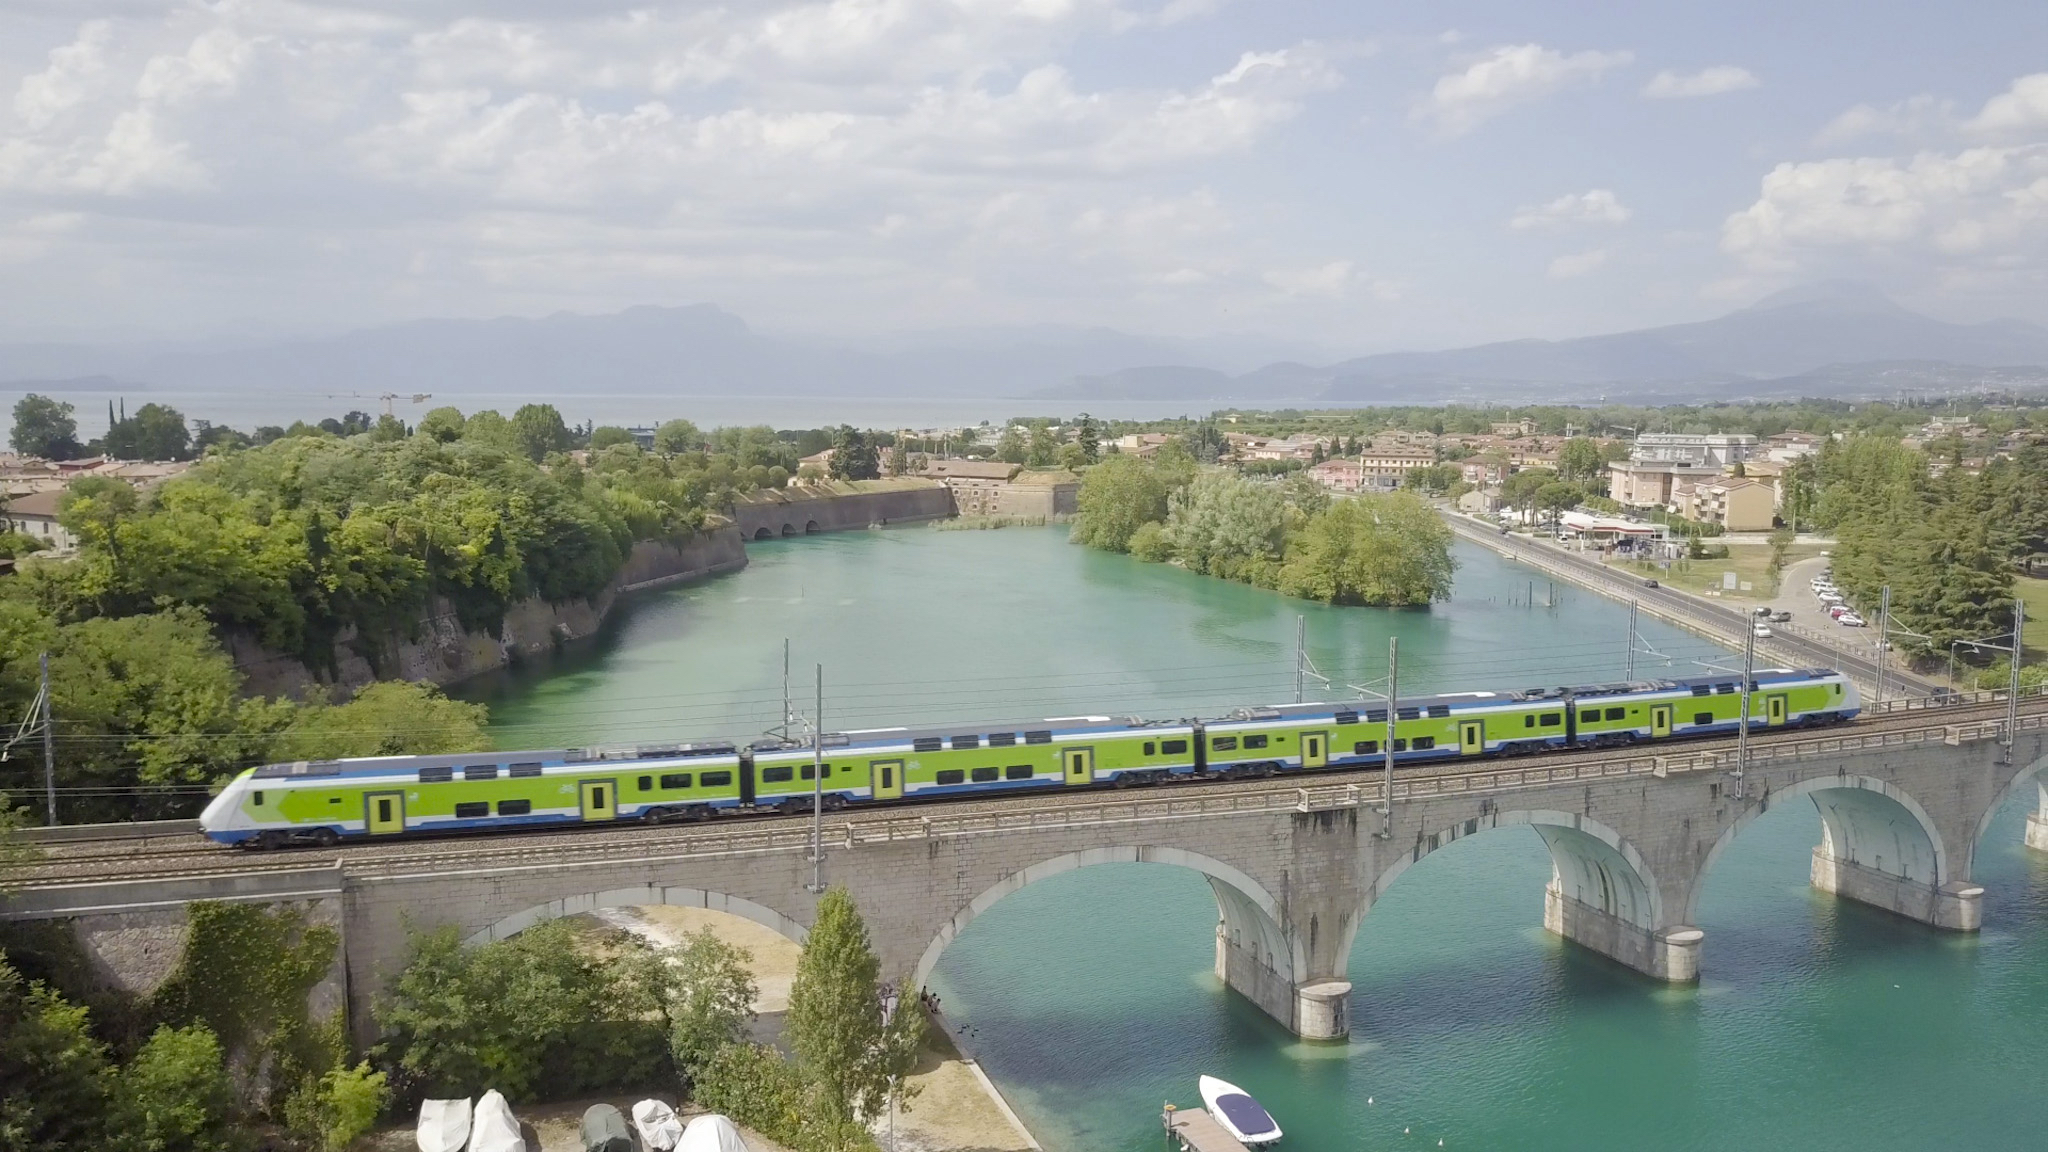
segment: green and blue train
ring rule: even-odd
[[[821,754],[809,745],[782,741],[684,743],[592,749],[383,757],[273,764],[246,771],[226,785],[201,816],[202,833],[217,842],[260,848],[423,834],[710,818],[727,813],[809,812],[816,794],[829,809],[963,797],[994,797],[1194,779],[1220,779],[1378,766],[1391,754],[1395,764],[1430,763],[1732,734],[1742,725],[1739,674],[1561,687],[1443,694],[1395,700],[1390,734],[1386,705],[1363,702],[1296,704],[1243,708],[1212,719],[1151,721],[1134,717],[1070,716],[1028,723],[858,730],[825,735]],[[1752,731],[1839,723],[1856,717],[1861,704],[1854,684],[1837,670],[1766,669],[1754,673],[1749,701]]]

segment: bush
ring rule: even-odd
[[[151,1152],[199,1152],[227,1147],[230,1135],[228,1122],[233,1103],[233,1091],[223,1066],[221,1046],[212,1031],[200,1024],[181,1028],[160,1027],[121,1074],[119,1092],[120,1122],[124,1135],[120,1146]]]
[[[1163,525],[1156,521],[1143,524],[1133,533],[1128,542],[1129,554],[1143,562],[1164,562],[1172,559],[1174,555],[1173,545],[1164,532]]]
[[[314,1142],[326,1152],[338,1152],[373,1127],[389,1098],[385,1073],[373,1071],[367,1061],[350,1068],[334,1068],[318,1079],[309,1077],[285,1105],[285,1121],[292,1130]]]

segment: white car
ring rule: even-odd
[[[1770,638],[1773,634],[1772,629],[1765,623],[1759,622],[1753,625],[1752,632],[1754,637],[1759,638]]]
[[[1867,623],[1864,618],[1853,612],[1845,612],[1837,618],[1839,623],[1845,626],[1856,627],[1865,627]]]

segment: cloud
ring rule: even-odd
[[[1519,208],[1510,220],[1510,227],[1517,230],[1543,229],[1582,224],[1622,224],[1632,215],[1611,190],[1594,189],[1583,193],[1567,194],[1547,203]]]
[[[1316,267],[1270,270],[1263,275],[1264,282],[1288,296],[1342,296],[1354,279],[1354,263],[1348,260],[1337,260]]]
[[[76,106],[107,68],[104,53],[113,27],[107,20],[91,20],[82,25],[73,41],[50,51],[46,69],[23,78],[12,101],[16,116],[31,131],[45,128],[58,116]]]
[[[1706,68],[1696,73],[1684,74],[1671,70],[1661,70],[1642,90],[1642,96],[1658,99],[1706,97],[1759,87],[1762,82],[1745,68],[1732,65],[1721,65]]]
[[[1534,43],[1496,48],[1461,71],[1440,76],[1426,101],[1417,110],[1417,116],[1432,120],[1446,136],[1463,135],[1494,116],[1573,86],[1595,82],[1608,70],[1627,64],[1634,58],[1630,51],[1585,51],[1569,54]]]
[[[1892,137],[1912,141],[1944,136],[1954,128],[1956,119],[1953,101],[1922,94],[1882,107],[1866,103],[1855,105],[1835,118],[1816,135],[1815,143],[1824,147],[1836,147],[1872,137]]]
[[[1604,265],[1608,257],[1607,249],[1594,249],[1589,251],[1559,256],[1551,261],[1548,268],[1548,276],[1553,279],[1571,279],[1588,275]]]
[[[1962,125],[1969,132],[1991,135],[2008,135],[2040,132],[2048,129],[2048,71],[2017,78],[2006,92],[1989,99],[1977,116]]]

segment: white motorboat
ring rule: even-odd
[[[528,1152],[519,1124],[501,1093],[494,1089],[486,1092],[473,1109],[472,1124],[469,1136],[469,1152]]]
[[[468,1142],[472,1120],[471,1101],[467,1098],[457,1099],[430,1099],[422,1102],[417,1122],[416,1139],[420,1152],[460,1152]]]
[[[685,1128],[672,1109],[664,1101],[647,1099],[634,1104],[632,1111],[633,1123],[645,1148],[655,1152],[669,1152],[678,1145]]]
[[[1241,1088],[1217,1078],[1205,1075],[1199,1078],[1200,1095],[1209,1114],[1227,1132],[1249,1148],[1275,1144],[1282,1137],[1282,1130],[1261,1105]]]

